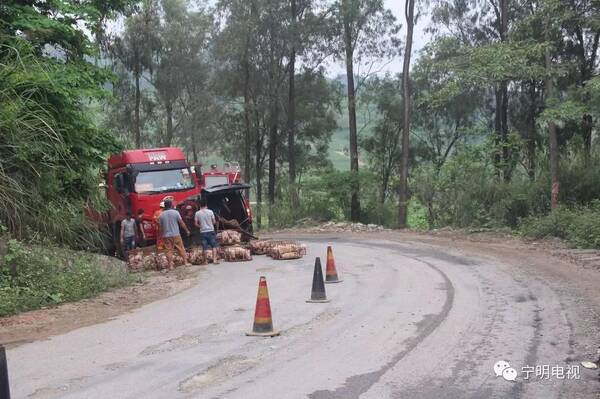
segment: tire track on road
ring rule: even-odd
[[[396,248],[392,248],[402,256],[423,264],[434,270],[441,276],[444,281],[446,293],[446,297],[441,312],[437,314],[425,315],[421,321],[417,323],[417,335],[404,341],[405,349],[393,356],[394,357],[378,370],[371,372],[352,376],[346,379],[344,385],[334,390],[319,390],[307,395],[311,399],[357,399],[379,381],[381,377],[396,365],[408,354],[413,350],[434,331],[447,317],[453,306],[454,298],[454,286],[446,274],[433,264],[415,257],[404,255]],[[347,241],[348,244],[364,246],[370,248],[374,247],[390,249],[391,244],[384,244],[372,243],[368,246],[352,241]]]

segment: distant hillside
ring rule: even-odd
[[[342,101],[342,109],[337,121],[338,127],[333,133],[329,149],[329,158],[337,170],[350,170],[350,159],[348,151],[349,145],[349,129],[347,101]],[[357,108],[357,123],[359,134],[359,138],[366,136],[371,135],[376,116],[373,111],[370,116],[366,109],[359,104]],[[362,164],[362,158],[359,147],[359,157]]]

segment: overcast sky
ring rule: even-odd
[[[412,60],[413,62],[417,58],[419,50],[421,50],[428,41],[428,37],[424,31],[429,21],[428,17],[425,15],[420,17],[414,30]],[[406,36],[406,23],[404,13],[405,0],[384,0],[385,6],[391,10],[401,24],[402,28],[400,35],[402,42],[405,42]],[[397,57],[382,68],[382,73],[388,72],[393,73],[400,73],[402,69],[402,65],[403,61],[402,57]],[[345,74],[345,69],[344,65],[337,63],[330,63],[327,68],[329,76],[336,76],[341,74]],[[123,21],[119,20],[109,24],[109,30],[114,30],[118,31],[123,29]],[[209,4],[214,4],[215,0],[208,0]]]
[[[417,25],[415,25],[413,37],[413,42],[412,61],[414,62],[419,50],[422,49],[427,42],[428,38],[424,31],[428,22],[427,16],[422,16],[419,20]],[[406,24],[404,12],[405,0],[384,0],[385,6],[390,9],[402,25],[402,29],[400,35],[403,43],[406,41]],[[383,68],[382,73],[388,72],[393,73],[401,73],[403,61],[402,57],[397,57]],[[338,64],[332,64],[327,67],[330,75],[345,74],[345,66]]]

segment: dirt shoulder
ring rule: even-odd
[[[194,285],[203,267],[198,266],[176,268],[174,272],[167,274],[162,274],[158,272],[149,272],[142,282],[127,287],[105,292],[93,298],[71,303],[67,303],[56,307],[39,309],[0,319],[0,343],[10,348],[29,342],[46,339],[52,336],[62,334],[79,328],[104,322],[122,314],[129,312],[144,305],[176,294]]]

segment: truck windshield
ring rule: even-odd
[[[140,193],[154,193],[184,190],[189,189],[194,187],[194,183],[189,168],[180,168],[182,169],[161,170],[141,172],[137,175],[135,182],[135,192]]]

